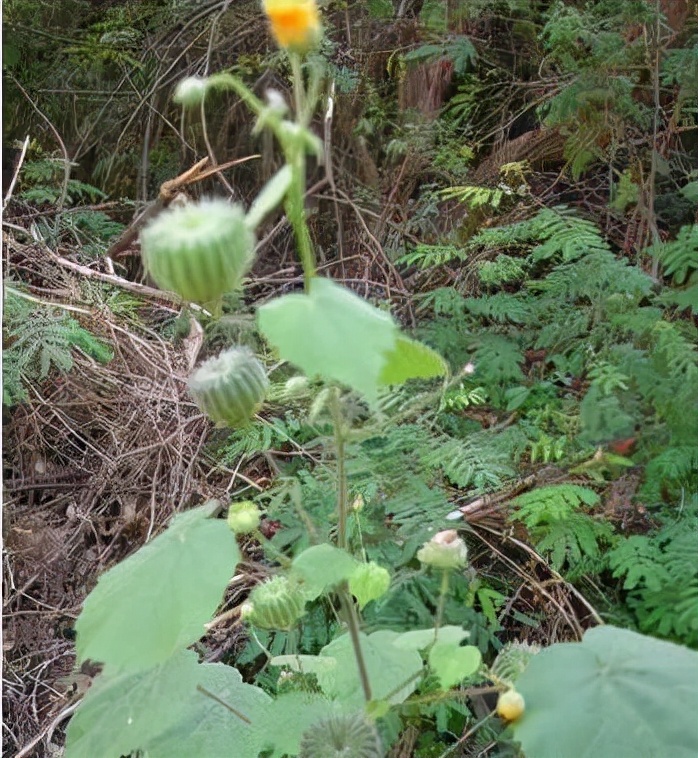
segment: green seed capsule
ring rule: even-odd
[[[141,240],[143,257],[147,271],[161,288],[173,291],[187,301],[203,304],[216,302],[224,294],[238,289],[244,277],[252,265],[255,241],[253,233],[247,226],[243,209],[221,200],[206,200],[165,210],[141,232]]]
[[[313,725],[302,735],[299,758],[381,758],[385,755],[375,726],[365,718],[363,714],[359,713],[352,715],[339,715],[328,718]]]
[[[246,424],[261,405],[265,397],[269,384],[264,367],[249,349],[238,347],[225,351],[218,356],[205,361],[189,379],[188,388],[198,406],[218,425],[235,427]]]
[[[291,583],[286,577],[277,576],[256,587],[252,592],[243,617],[254,625],[263,629],[274,630],[289,630],[293,628],[304,613],[305,605],[305,598],[302,591]]]

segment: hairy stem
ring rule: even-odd
[[[360,642],[359,631],[359,619],[353,599],[345,588],[341,588],[338,593],[344,617],[349,629],[354,654],[364,695],[366,702],[372,701],[372,692],[364,657]]]
[[[292,180],[287,197],[286,211],[295,234],[300,259],[303,267],[305,289],[308,290],[311,279],[316,274],[315,258],[305,216],[304,201],[306,185],[306,163],[305,152],[306,148],[302,141],[298,140],[287,143],[286,158],[292,169]],[[293,85],[297,125],[304,129],[307,125],[309,105],[307,99],[303,79],[300,56],[291,53],[290,60],[292,69]]]
[[[441,582],[439,599],[435,619],[435,641],[438,637],[438,632],[442,622],[445,603],[448,593],[450,577],[450,571],[446,569],[443,572]]]
[[[331,406],[331,412],[333,420],[337,463],[337,492],[338,514],[338,547],[346,549],[347,545],[348,496],[345,463],[345,439],[341,409],[340,392],[339,388],[334,388],[332,393]]]
[[[304,149],[303,145],[295,145],[295,155],[287,157],[292,169],[292,180],[289,188],[285,207],[286,213],[293,229],[297,244],[298,252],[303,268],[305,289],[308,290],[310,282],[316,273],[315,257],[306,221],[304,205],[306,171]]]

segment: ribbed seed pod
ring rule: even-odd
[[[275,630],[289,630],[293,628],[304,613],[305,605],[305,597],[301,589],[293,585],[286,577],[277,576],[256,587],[252,592],[248,601],[244,607],[243,618],[262,629]]]
[[[499,653],[491,667],[491,673],[498,681],[505,684],[510,687],[513,687],[519,676],[524,671],[532,657],[541,651],[539,646],[530,644],[525,642],[513,642],[506,645]]]
[[[143,229],[141,236],[142,253],[147,271],[161,288],[173,291],[187,301],[203,304],[216,302],[223,294],[236,290],[253,263],[255,237],[245,222],[245,213],[241,207],[219,200],[203,200],[203,201],[165,210]]]
[[[339,715],[328,718],[313,725],[303,734],[300,747],[299,758],[381,758],[384,754],[378,733],[374,725],[366,719],[362,713],[350,715]]]
[[[249,349],[237,347],[227,350],[203,363],[189,379],[188,388],[198,406],[213,420],[219,425],[238,426],[247,423],[261,405],[265,397],[269,382],[264,367]]]

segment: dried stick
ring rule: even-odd
[[[30,142],[30,138],[28,135],[25,139],[20,156],[16,164],[11,182],[3,202],[3,212],[12,196],[14,188],[22,166]]]

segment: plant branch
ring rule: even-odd
[[[359,620],[355,605],[353,600],[345,588],[341,588],[338,593],[344,616],[349,629],[353,649],[358,669],[365,700],[368,702],[372,700],[372,694],[371,687],[360,641],[360,637]]]
[[[338,514],[338,548],[347,549],[348,496],[345,463],[345,444],[346,440],[344,432],[339,388],[334,388],[332,393],[331,408],[335,437],[337,465],[337,492]]]

